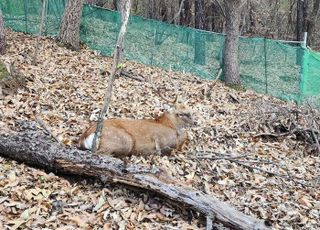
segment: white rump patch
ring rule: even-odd
[[[85,149],[91,150],[93,145],[94,133],[90,134],[84,141],[84,145]]]

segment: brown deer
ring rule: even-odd
[[[188,109],[185,103],[176,103],[178,96],[172,101],[161,95],[160,90],[158,90],[160,97],[169,102],[175,103],[175,109],[171,112],[165,112],[160,116],[154,119],[142,119],[138,120],[122,119],[108,119],[104,120],[100,140],[100,144],[98,150],[98,154],[103,154],[112,155],[118,157],[123,157],[133,155],[145,155],[155,153],[155,152],[160,153],[170,152],[173,148],[180,148],[187,139],[185,128],[194,123],[192,118],[190,109]],[[82,149],[91,150],[96,128],[96,124],[94,124],[81,135],[77,146]]]

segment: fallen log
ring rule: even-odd
[[[187,206],[201,213],[206,217],[212,218],[216,221],[226,226],[237,229],[270,229],[266,222],[246,215],[238,211],[225,202],[220,201],[212,195],[208,195],[189,187],[176,182],[163,172],[155,168],[147,168],[142,166],[130,164],[125,164],[122,160],[106,156],[93,155],[89,152],[63,146],[39,130],[34,129],[17,133],[5,134],[0,134],[0,155],[33,166],[47,169],[55,172],[72,174],[95,178],[104,182],[124,184],[132,186],[153,192],[179,203]]]

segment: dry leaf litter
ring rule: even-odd
[[[256,217],[270,220],[276,229],[320,229],[320,199],[320,155],[309,131],[319,123],[319,112],[305,108],[299,108],[293,104],[255,93],[249,90],[243,92],[228,88],[218,81],[203,80],[188,74],[176,73],[132,62],[125,61],[125,71],[146,81],[142,82],[127,77],[121,76],[115,80],[111,106],[107,117],[136,118],[148,118],[156,116],[173,107],[160,98],[151,86],[150,78],[157,86],[167,88],[167,96],[173,96],[174,88],[169,78],[177,85],[179,94],[192,108],[197,125],[188,130],[189,140],[183,149],[166,156],[133,156],[125,160],[133,163],[159,167],[179,181],[227,202],[246,214]],[[186,207],[177,208],[162,198],[139,191],[134,191],[122,186],[108,185],[82,178],[69,178],[58,176],[5,159],[0,158],[0,229],[10,228],[51,229],[204,229],[205,225],[199,214],[191,211]],[[89,124],[97,119],[105,92],[108,72],[111,68],[112,59],[84,47],[78,52],[59,47],[52,38],[36,38],[25,34],[8,31],[8,53],[0,58],[8,67],[13,61],[15,67],[27,80],[27,87],[20,89],[17,94],[5,97],[0,100],[0,112],[2,131],[6,129],[17,130],[17,120],[35,120],[35,113],[39,114],[59,140],[66,145],[75,145],[78,137]],[[36,65],[31,65],[36,42],[41,42]]]

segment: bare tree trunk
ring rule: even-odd
[[[307,10],[308,0],[297,0],[297,13],[296,30],[296,37],[297,41],[303,41],[304,36],[304,32],[308,31],[307,30],[306,26],[307,18]]]
[[[180,25],[187,26],[191,26],[191,18],[192,20],[191,8],[192,2],[191,4],[190,0],[180,0],[179,3],[181,7],[181,10],[179,15],[180,19]],[[189,40],[191,32],[189,31],[191,30],[186,30],[183,34],[181,38],[181,42],[186,43],[184,44],[189,44]],[[182,3],[182,7],[181,5]]]
[[[103,107],[99,115],[97,126],[94,137],[92,150],[94,153],[97,149],[102,129],[103,123],[104,118],[108,111],[111,100],[113,84],[118,67],[121,55],[123,51],[123,47],[125,35],[129,18],[131,6],[131,0],[122,0],[121,6],[124,8],[120,11],[124,14],[121,17],[123,21],[122,22],[118,37],[116,46],[114,51],[114,55],[112,68],[108,81],[107,89],[105,94]]]
[[[205,21],[204,16],[205,18],[204,4],[204,0],[195,0],[195,28],[203,30],[204,28],[205,30]]]
[[[45,24],[45,20],[47,16],[47,12],[48,0],[42,0],[42,4],[41,15],[39,26],[39,32],[36,40],[36,44],[34,54],[32,59],[32,63],[34,66],[37,62],[37,58],[39,50],[40,42],[40,36],[42,35],[44,28]]]
[[[205,36],[203,33],[195,31],[195,44],[194,63],[204,65],[206,56],[205,55]],[[202,30],[206,29],[205,28],[205,22],[204,15],[205,17],[204,4],[204,0],[195,0],[195,28]]]
[[[214,19],[214,3],[212,2],[208,3],[207,4],[209,5],[206,5],[205,10],[205,16],[206,22],[205,20],[206,27],[205,27],[207,31],[211,31],[213,30],[214,22],[213,17]]]
[[[183,5],[183,7],[180,13],[180,24],[186,26],[190,26],[191,22],[191,16],[192,18],[191,11],[191,5],[190,0],[184,0]],[[179,4],[180,3],[181,5],[182,0],[180,0]]]
[[[160,11],[158,20],[166,22],[168,21],[168,8],[169,6],[165,3],[167,2],[161,1],[160,2]]]
[[[120,11],[118,10],[122,8],[118,6],[120,5],[119,4],[120,0],[113,0],[113,9],[116,11]]]
[[[224,4],[226,16],[226,33],[224,53],[224,72],[225,80],[226,84],[231,85],[237,85],[241,84],[240,79],[238,59],[238,54],[239,32],[239,26],[240,10],[241,0],[224,0]]]
[[[320,0],[314,0],[313,2],[313,6],[311,14],[307,21],[308,40],[308,43],[311,45],[313,45],[314,35],[314,30],[316,22],[317,22],[318,16],[320,5]]]
[[[83,5],[83,0],[69,0],[66,5],[66,6],[61,25],[59,36],[59,40],[64,43],[70,45],[72,49],[78,50],[79,49],[80,39],[80,22],[82,13]]]
[[[157,19],[158,15],[156,12],[156,2],[157,4],[156,0],[147,0],[148,4],[147,2],[147,8],[146,6],[147,12],[147,18],[153,19]]]
[[[117,9],[120,13],[121,17],[120,30],[122,25],[125,21],[127,16],[126,13],[127,13],[126,10],[127,10],[125,6],[126,2],[126,0],[118,0],[116,1],[117,7]],[[124,54],[123,50],[124,51],[122,47],[119,51],[120,52],[119,55],[119,63],[123,58]],[[130,4],[129,13],[130,13],[131,6]]]
[[[0,54],[4,54],[6,49],[6,41],[5,30],[3,17],[1,9],[0,10]]]
[[[247,30],[251,33],[254,33],[256,30],[256,18],[255,14],[256,8],[255,2],[251,1],[249,3],[249,30]]]

